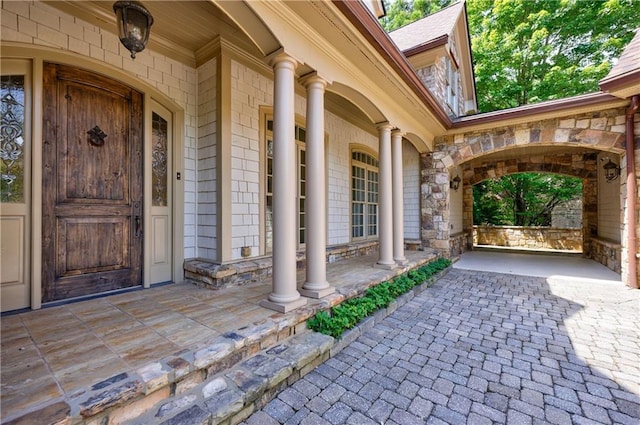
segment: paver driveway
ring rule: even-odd
[[[290,387],[245,421],[249,425],[287,424],[486,424],[497,423],[520,424],[640,424],[640,328],[639,323],[640,291],[629,289],[619,284],[549,279],[453,269],[433,287],[420,294],[333,357]]]

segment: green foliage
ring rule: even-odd
[[[308,320],[307,325],[312,330],[338,338],[342,335],[345,330],[355,327],[362,319],[373,314],[381,308],[386,308],[394,299],[410,290],[415,286],[423,283],[428,279],[451,265],[451,260],[440,258],[418,268],[410,271],[398,277],[391,282],[387,281],[382,283],[367,290],[364,296],[350,299],[331,309],[331,314],[321,311]]]
[[[474,197],[473,207],[474,219],[474,224],[512,225],[521,226],[549,226],[551,222],[551,213],[555,207],[565,202],[582,198],[582,179],[567,176],[544,173],[520,173],[505,176],[501,178],[487,180],[478,184],[473,187]]]
[[[597,91],[599,80],[606,76],[612,65],[632,38],[640,20],[640,0],[467,0],[467,13],[476,81],[479,112],[486,112]],[[454,2],[447,0],[385,0],[386,15],[380,22],[387,31],[391,31],[435,12]]]
[[[598,81],[608,74],[613,62],[632,38],[640,20],[640,1],[631,0],[467,0],[467,7],[475,70],[479,110],[485,112],[586,93],[598,91]]]
[[[427,277],[425,273],[421,270],[419,269],[415,269],[408,272],[408,278],[414,280],[415,284],[419,284],[423,283],[426,279]]]

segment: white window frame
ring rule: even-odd
[[[457,116],[459,115],[458,99],[459,93],[458,81],[459,79],[459,70],[457,65],[455,61],[452,56],[446,57],[446,100],[448,105],[451,109],[454,115]]]
[[[296,214],[297,234],[296,232],[297,249],[304,249],[306,240],[306,214],[305,210],[306,192],[306,130],[304,126],[296,124],[295,128],[296,154]],[[271,253],[273,249],[273,235],[271,218],[271,214],[269,210],[270,200],[272,206],[272,200],[273,192],[269,190],[272,183],[272,175],[269,171],[269,162],[274,160],[269,151],[269,143],[273,143],[273,114],[264,115],[265,143],[265,148],[264,152],[265,164],[264,172],[265,180],[264,198],[265,203],[264,228],[264,245],[266,253]]]
[[[351,155],[350,192],[351,205],[350,212],[350,236],[353,241],[374,239],[378,239],[379,229],[379,166],[378,159],[371,153],[361,149],[352,149]],[[355,169],[359,169],[363,171],[362,176],[355,176]],[[363,192],[361,197],[356,196],[355,190],[359,190]],[[362,211],[356,211],[356,205],[362,205]],[[362,181],[362,185],[357,186],[356,178]],[[360,220],[356,217],[356,213],[363,218]],[[361,231],[355,232],[358,227]]]

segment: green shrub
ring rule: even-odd
[[[331,309],[331,314],[323,311],[317,312],[307,323],[309,328],[317,332],[329,335],[335,338],[339,338],[345,330],[353,328],[364,318],[373,314],[379,309],[387,307],[394,299],[410,290],[415,286],[424,283],[428,279],[451,265],[451,260],[440,258],[396,278],[392,282],[388,281],[383,282],[367,290],[363,296],[350,299]],[[428,281],[428,285],[433,283]]]

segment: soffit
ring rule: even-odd
[[[224,13],[214,3],[207,1],[147,1],[143,4],[150,12],[154,20],[151,30],[151,34],[147,48],[190,66],[194,67],[208,59],[199,56],[198,51],[210,51],[207,47],[216,40],[219,36],[251,54],[262,56],[259,50],[249,37]],[[116,21],[113,6],[114,1],[99,1],[92,0],[80,1],[64,0],[66,1],[48,0],[47,4],[73,16],[77,17],[111,33],[116,33]]]

